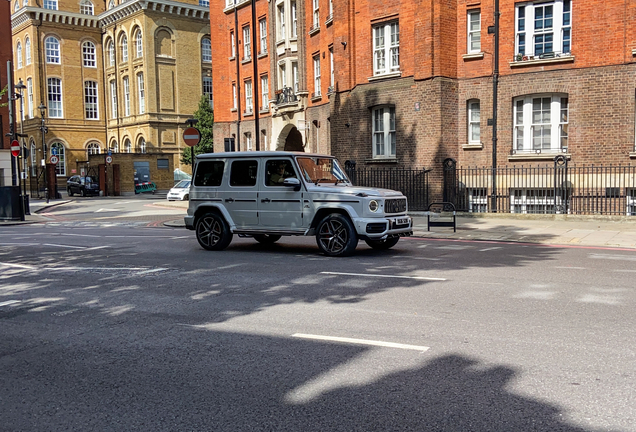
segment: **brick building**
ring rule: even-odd
[[[459,166],[492,166],[493,135],[489,121],[493,116],[494,37],[487,28],[494,25],[494,0],[432,0],[425,5],[411,1],[280,0],[268,2],[256,1],[259,31],[267,39],[258,49],[258,73],[269,80],[269,104],[262,103],[260,129],[269,139],[261,149],[297,149],[288,136],[297,134],[305,151],[331,152],[342,160],[355,160],[358,167],[423,167],[433,169],[432,176],[440,181],[443,161],[452,157]],[[550,0],[532,1],[500,0],[497,166],[506,167],[522,164],[533,167],[552,163],[556,155],[562,155],[572,164],[634,164],[635,152],[636,27],[629,24],[636,16],[636,1]],[[244,39],[240,30],[252,25],[249,1],[239,2],[235,9],[230,0],[213,0],[211,22],[221,39],[213,52],[216,117],[215,143],[219,146],[227,138],[253,133],[254,123],[249,113],[237,112],[232,85],[254,79],[252,60],[243,55]],[[245,107],[244,93],[239,94],[237,103]],[[241,52],[234,56],[233,43]]]
[[[209,12],[207,0],[185,0],[177,2],[166,0],[93,1],[89,0],[11,0],[11,27],[14,52],[15,80],[25,85],[22,108],[24,129],[31,152],[30,174],[36,177],[43,154],[40,105],[46,106],[45,118],[48,132],[45,136],[48,154],[57,154],[60,160],[55,169],[61,187],[67,177],[80,172],[86,165],[91,154],[113,152],[113,163],[117,165],[119,153],[162,154],[170,159],[169,167],[181,167],[179,156],[183,146],[179,138],[186,119],[196,110],[201,94],[208,94],[212,102]],[[133,191],[133,173],[121,169],[122,187],[125,191]],[[172,187],[170,181],[160,188]]]
[[[10,5],[8,1],[4,0],[0,0],[0,90],[5,88],[7,84],[7,61],[12,61],[12,51],[10,33]],[[9,108],[0,106],[0,186],[9,186],[12,184],[11,173],[11,169],[10,138],[4,135],[9,132]],[[0,98],[0,105],[8,103],[8,92],[4,96]]]

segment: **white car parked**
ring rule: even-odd
[[[182,180],[177,184],[172,188],[171,188],[167,195],[167,199],[170,201],[180,200],[178,201],[189,200],[189,195],[191,180]]]
[[[347,256],[353,253],[360,238],[375,249],[387,249],[396,245],[400,237],[412,235],[412,219],[407,214],[407,199],[401,192],[385,189],[354,187],[336,159],[332,156],[291,152],[232,152],[197,155],[188,211],[185,222],[187,228],[196,231],[197,240],[202,247],[209,250],[222,250],[229,245],[234,234],[245,237],[252,237],[263,244],[277,242],[282,236],[299,235],[315,235],[318,246],[323,253],[330,256]]]

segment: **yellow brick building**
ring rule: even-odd
[[[185,122],[197,108],[201,94],[208,94],[212,104],[211,45],[208,0],[116,0],[11,0],[15,83],[23,82],[22,99],[17,102],[18,130],[22,128],[30,155],[27,163],[31,184],[41,176],[41,165],[45,150],[48,162],[51,154],[56,154],[59,160],[56,169],[59,186],[63,188],[67,177],[80,172],[91,154],[113,152],[113,164],[117,163],[118,153],[160,154],[171,158],[171,167],[189,171],[189,167],[181,166],[179,159],[183,146],[181,135]],[[124,191],[132,190],[132,173],[122,172],[121,184]],[[40,105],[45,106],[44,125],[49,129],[44,138]]]

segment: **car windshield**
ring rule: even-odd
[[[182,180],[173,187],[176,188],[189,188],[190,186],[191,181],[189,180]]]
[[[315,184],[322,183],[350,183],[348,177],[335,158],[321,157],[298,157],[297,161],[301,169],[302,176],[307,182],[311,182]]]

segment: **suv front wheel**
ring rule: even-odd
[[[358,243],[357,234],[352,223],[349,218],[341,214],[334,213],[327,216],[318,224],[316,238],[318,246],[323,253],[329,256],[335,256],[340,257],[352,255]]]
[[[222,217],[215,213],[207,213],[198,219],[196,226],[196,236],[199,243],[204,249],[211,250],[223,250],[229,245],[232,239],[233,235],[230,231],[226,222]]]
[[[384,240],[365,240],[368,246],[369,246],[374,249],[382,250],[386,250],[389,249],[397,244],[400,238],[398,237],[391,237],[393,238],[388,238]]]

